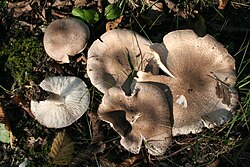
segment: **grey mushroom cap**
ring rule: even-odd
[[[55,20],[51,23],[50,23],[45,32],[43,41],[45,50],[48,55],[55,60],[60,62],[63,63],[69,63],[69,57],[67,56],[73,56],[78,53],[79,53],[84,50],[86,46],[90,36],[90,31],[87,25],[83,22],[77,19],[73,18],[68,18],[64,19],[59,19]]]
[[[164,93],[156,86],[151,84],[145,83],[133,83],[131,88],[133,93],[130,95],[126,95],[121,88],[116,86],[111,88],[105,93],[100,106],[99,105],[98,114],[101,119],[109,123],[121,136],[121,145],[129,151],[135,154],[139,153],[143,139],[145,142],[145,146],[148,150],[149,154],[154,155],[160,155],[164,154],[172,140],[171,127],[171,116],[169,108],[167,99]]]
[[[55,77],[50,77],[45,79],[40,83],[40,87],[46,91],[53,93],[47,100],[41,101],[37,101],[31,100],[31,111],[37,121],[43,125],[49,128],[62,128],[70,125],[78,119],[87,111],[90,101],[90,95],[88,89],[86,85],[80,78],[74,77],[64,77],[59,76]]]
[[[140,35],[132,31],[119,29],[115,29],[105,33],[98,39],[92,44],[88,52],[87,69],[87,73],[92,83],[97,89],[103,93],[107,92],[108,89],[113,86],[122,86],[130,74],[134,75],[133,74],[134,71],[142,70],[143,71],[149,71],[155,74],[158,73],[158,68],[153,59],[152,52],[150,48],[150,42],[146,39]]]
[[[148,73],[140,72],[137,73],[137,81],[154,83],[156,82],[168,85],[170,89],[168,93],[173,97],[168,100],[173,104],[173,128],[172,130],[173,136],[182,134],[197,133],[201,131],[203,127],[211,128],[222,124],[231,118],[232,113],[235,111],[238,100],[238,95],[236,90],[234,87],[236,82],[235,63],[234,59],[222,45],[209,35],[202,37],[198,37],[192,30],[179,30],[167,34],[164,38],[164,44],[168,53],[165,58],[167,62],[164,62],[175,78],[168,77],[164,75],[152,75]]]

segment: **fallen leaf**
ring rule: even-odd
[[[90,120],[92,127],[91,125],[92,131],[92,139],[91,143],[97,143],[105,139],[102,129],[101,124],[101,122],[99,118],[96,113],[90,112],[88,112],[88,117],[89,115]]]
[[[60,165],[67,165],[70,163],[73,156],[74,147],[74,143],[71,139],[66,133],[67,132],[59,132],[55,138],[54,138],[51,149],[50,153],[48,155],[49,158],[51,163],[53,164]]]
[[[28,12],[32,10],[31,6],[30,6],[33,0],[28,0],[30,1],[23,1],[14,3],[8,2],[8,10],[9,12],[13,11],[13,17],[18,17],[22,15],[24,13]]]
[[[4,123],[5,121],[5,114],[4,110],[2,106],[0,106],[0,123]]]
[[[83,55],[81,55],[81,56],[77,58],[76,62],[79,63],[80,62],[84,65],[88,64],[87,63],[87,58]]]
[[[218,0],[218,9],[224,10],[224,9],[228,2],[228,0]]]
[[[103,13],[103,1],[102,0],[98,0],[97,3],[97,10],[100,12],[98,13]]]
[[[113,21],[110,21],[106,23],[106,31],[109,31],[118,27],[122,20],[123,16],[120,16],[120,17]]]
[[[140,155],[136,155],[132,156],[127,159],[123,160],[123,162],[122,162],[115,167],[129,167],[134,166],[136,160],[142,159],[144,158]]]
[[[220,159],[216,159],[216,160],[212,162],[212,163],[207,166],[208,167],[218,167],[220,163]]]
[[[20,95],[14,95],[11,100],[12,100],[12,103],[18,105],[20,105],[22,109],[24,109],[33,119],[34,117],[34,116],[30,110],[30,109],[27,103],[24,99],[25,98]]]
[[[52,5],[52,7],[58,7],[59,8],[67,6],[71,6],[72,4],[70,0],[56,0]]]
[[[94,143],[96,144],[92,144],[88,146],[89,147],[83,149],[83,151],[79,153],[76,157],[74,157],[70,165],[70,167],[74,167],[79,166],[83,162],[89,159],[94,157],[94,155],[98,153],[102,153],[105,150],[106,146],[105,144],[101,143]]]
[[[86,1],[88,0],[75,0],[74,3],[75,7],[81,7],[86,6],[88,2]]]
[[[51,15],[61,18],[67,18],[69,16],[66,14],[57,12],[54,10],[52,10],[51,13]]]
[[[19,21],[20,25],[25,27],[29,27],[30,31],[34,31],[33,30],[35,27],[35,25],[33,25],[29,23],[28,23],[25,21]]]
[[[6,130],[11,131],[10,123],[8,118],[3,107],[1,105],[0,107],[0,123],[3,123],[5,126]]]

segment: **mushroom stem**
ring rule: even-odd
[[[65,98],[62,96],[58,94],[51,92],[47,92],[49,93],[49,97],[48,100],[51,101],[55,102],[57,104],[63,104],[65,102]]]
[[[153,52],[154,58],[159,68],[166,74],[173,78],[176,78],[174,76],[167,68],[161,61],[159,54],[155,51],[153,49]]]

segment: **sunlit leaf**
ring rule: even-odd
[[[105,9],[105,16],[107,20],[112,20],[117,18],[121,15],[121,11],[120,10],[117,6],[118,5],[112,4],[108,5]]]
[[[54,138],[51,149],[50,153],[48,155],[52,164],[61,165],[68,165],[71,161],[74,149],[74,144],[70,137],[64,132],[59,132],[55,138]]]
[[[72,11],[73,16],[78,17],[83,20],[91,24],[95,24],[99,19],[99,17],[98,13],[94,10],[88,9],[88,10],[86,9],[74,8]]]
[[[5,128],[5,124],[0,123],[0,141],[4,143],[10,143],[10,131],[9,131]]]
[[[122,20],[123,16],[120,16],[120,17],[113,21],[110,21],[106,23],[106,31],[109,31],[118,27]]]

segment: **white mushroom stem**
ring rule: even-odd
[[[154,59],[156,62],[159,68],[166,74],[173,78],[176,78],[174,76],[167,68],[161,61],[159,54],[155,51],[153,51]]]
[[[57,104],[64,104],[65,100],[65,98],[64,97],[60,95],[55,93],[49,92],[50,96],[49,94],[49,99],[47,100],[55,102]]]

